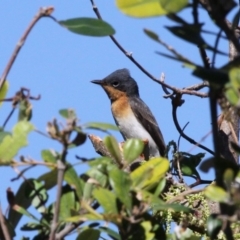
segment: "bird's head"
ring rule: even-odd
[[[128,97],[133,96],[139,96],[138,86],[136,82],[130,75],[129,71],[126,69],[121,69],[115,71],[103,79],[101,80],[92,80],[91,82],[102,86],[108,95],[111,101],[113,101],[120,97],[124,95],[127,95]]]

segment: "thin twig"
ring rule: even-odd
[[[26,30],[23,34],[16,46],[6,66],[0,79],[0,90],[2,89],[4,82],[5,82],[9,72],[10,72],[11,68],[13,65],[14,61],[15,61],[18,54],[25,42],[30,32],[34,26],[42,17],[50,15],[53,11],[54,10],[53,7],[43,7],[45,8],[40,8],[36,15],[32,20]]]
[[[157,83],[158,83],[167,88],[170,89],[176,93],[182,94],[186,94],[198,96],[203,98],[209,96],[205,93],[200,93],[186,89],[179,89],[163,82],[159,81],[160,80],[156,78],[150,73],[136,60],[134,58],[132,55],[132,53],[126,51],[116,39],[113,35],[109,35],[109,36],[114,43],[120,50],[120,51],[124,53],[124,55],[130,59],[137,67],[151,79]],[[170,46],[165,43],[160,39],[159,38],[159,43],[160,43],[164,46],[175,55],[182,59],[183,59],[184,62],[195,65],[194,63],[187,59]],[[94,0],[90,0],[93,10],[95,13],[98,19],[102,19],[101,15],[97,7],[94,2]]]
[[[179,105],[174,101],[172,101],[172,114],[174,123],[178,131],[181,135],[184,138],[191,143],[199,147],[200,148],[201,148],[213,155],[215,155],[215,153],[213,151],[197,142],[193,139],[186,135],[182,130],[178,122],[177,117],[177,109]],[[179,101],[178,99],[177,101]]]
[[[220,37],[221,39],[222,30],[221,28],[217,36],[215,41],[213,54],[212,61],[212,67],[214,67],[216,59],[217,52],[217,48],[219,43]]]
[[[1,203],[0,206],[0,223],[1,227],[4,237],[5,240],[11,240],[11,237],[6,224],[4,218],[1,207]]]
[[[188,121],[182,129],[182,131],[183,133],[189,123]],[[180,145],[180,140],[182,136],[181,137],[181,133],[179,136],[178,143],[178,150]]]
[[[6,119],[3,124],[2,128],[4,129],[9,120],[13,114],[16,109],[17,108],[13,107]]]
[[[61,157],[62,158],[57,161],[58,174],[57,179],[57,190],[56,201],[55,205],[53,218],[51,226],[51,230],[49,240],[55,240],[56,238],[55,234],[58,226],[59,217],[60,205],[62,190],[62,185],[64,177],[65,168],[66,168],[65,164],[67,152],[67,145],[64,145],[63,150],[63,152]]]

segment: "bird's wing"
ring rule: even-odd
[[[131,97],[130,100],[130,105],[137,119],[143,126],[148,132],[152,137],[158,147],[161,156],[164,156],[165,150],[166,148],[163,137],[155,118],[148,107],[140,98],[136,97]]]

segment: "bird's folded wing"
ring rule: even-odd
[[[162,134],[155,119],[147,105],[139,98],[137,97],[131,97],[130,100],[130,105],[135,115],[138,120],[148,132],[152,137],[158,147],[161,156],[164,156],[165,148],[166,148]],[[145,106],[140,108],[139,106]]]

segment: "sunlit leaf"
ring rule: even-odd
[[[157,185],[159,181],[164,175],[167,171],[169,167],[169,162],[167,159],[159,157],[160,158],[153,158],[151,159],[147,162],[143,164],[131,173],[131,178],[133,182],[132,186],[139,188],[144,188],[148,189],[149,188]]]
[[[6,97],[9,87],[9,82],[7,81],[5,81],[0,91],[0,100],[2,100]],[[3,101],[0,101],[0,107],[2,105]]]
[[[108,180],[106,174],[102,172],[97,168],[90,168],[86,173],[87,175],[96,181],[95,185],[99,185],[103,187],[105,187]]]
[[[205,195],[210,199],[213,201],[218,202],[220,202],[225,203],[223,202],[228,202],[229,198],[229,196],[227,192],[222,188],[218,186],[214,185],[209,185],[205,190]]]
[[[230,82],[225,85],[225,95],[230,103],[235,106],[239,106],[240,104],[240,96],[239,92],[240,84],[240,73],[239,68],[237,68],[235,67],[229,71],[229,76]]]
[[[124,144],[123,148],[123,152],[124,160],[128,162],[129,164],[137,158],[142,152],[144,148],[144,144],[142,140],[138,139],[128,139]]]
[[[60,201],[60,208],[59,215],[61,220],[64,220],[66,218],[71,217],[71,209],[74,209],[76,204],[75,201],[76,203],[75,195],[73,191],[69,185],[65,185],[62,189],[62,193]]]
[[[41,153],[42,158],[45,162],[50,163],[56,163],[59,156],[57,155],[58,154],[50,150],[42,150]]]
[[[93,192],[93,194],[94,198],[98,201],[104,210],[105,213],[118,214],[117,205],[117,200],[115,194],[108,190],[103,188],[95,188]]]
[[[144,231],[145,239],[150,239],[148,240],[153,239],[154,239],[155,234],[152,232],[152,227],[153,227],[150,221],[142,221],[140,225],[143,227]]]
[[[169,13],[176,13],[183,9],[188,3],[188,0],[159,0],[160,5]]]
[[[146,17],[152,17],[156,16],[163,15],[167,14],[167,12],[160,4],[159,0],[117,0],[116,3],[117,3],[117,7],[124,13],[133,17],[137,17],[141,18]]]
[[[118,144],[118,143],[114,137],[112,136],[106,136],[103,141],[108,150],[113,158],[118,162],[116,163],[121,163],[122,160],[120,150]]]
[[[106,22],[102,20],[91,18],[74,18],[72,19],[65,20],[63,21],[59,21],[60,25],[77,34],[79,34],[89,36],[93,36],[97,37],[113,35],[115,32],[111,25],[110,25]]]
[[[166,178],[162,178],[159,182],[154,193],[154,195],[159,196],[159,195],[164,189],[166,185]]]
[[[90,129],[95,129],[104,131],[111,130],[119,131],[119,128],[115,125],[106,123],[96,122],[89,122],[85,124],[84,127]]]
[[[109,170],[109,177],[110,183],[113,189],[113,190],[116,194],[116,195],[126,207],[130,212],[132,207],[132,202],[130,190],[131,186],[131,180],[128,173],[122,171],[117,168],[116,168]]]
[[[10,132],[0,131],[0,145],[3,140],[7,135],[11,135],[11,133]]]
[[[33,180],[28,183],[30,184],[29,188],[26,189],[26,196],[32,200],[32,205],[39,211],[37,212],[43,213],[45,212],[45,208],[44,204],[47,202],[48,198],[48,194],[42,183],[36,180]]]
[[[10,163],[13,157],[17,155],[18,152],[22,147],[27,146],[27,136],[34,128],[34,126],[30,123],[26,121],[19,121],[14,127],[12,133],[12,135],[6,135],[0,145],[0,165],[5,165]]]

